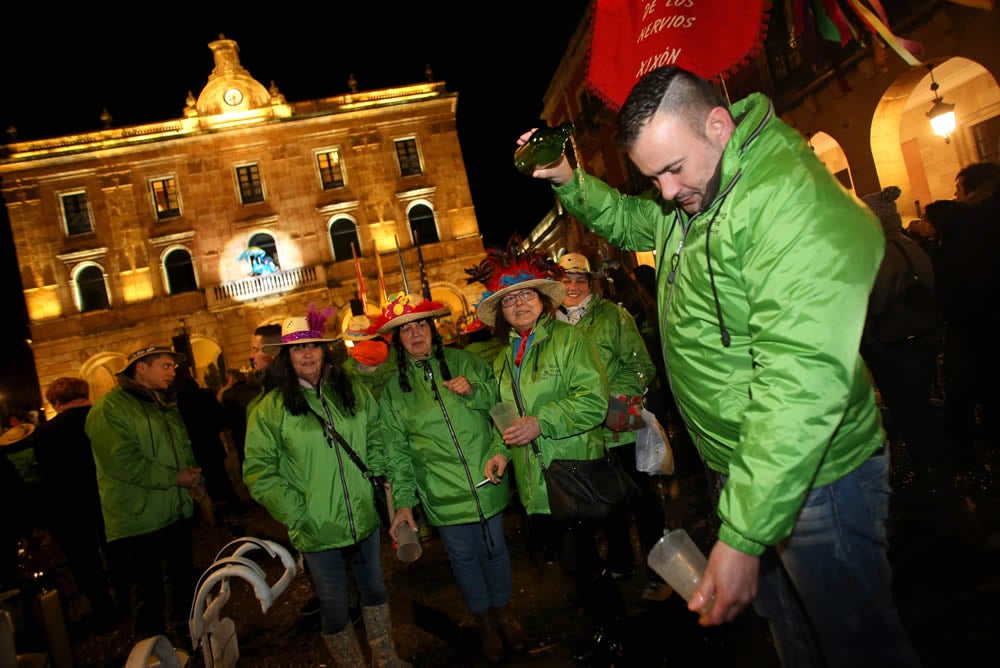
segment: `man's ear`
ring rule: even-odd
[[[715,106],[710,112],[706,120],[705,132],[710,141],[721,147],[726,146],[735,128],[735,124],[729,111],[722,106]]]

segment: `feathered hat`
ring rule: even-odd
[[[467,283],[479,282],[486,287],[476,308],[476,316],[488,326],[495,326],[497,308],[506,294],[523,289],[530,288],[540,291],[559,305],[563,302],[565,291],[562,280],[564,272],[555,261],[545,254],[526,251],[518,234],[509,239],[506,250],[493,248],[487,249],[487,257],[475,267],[464,269],[469,276]]]
[[[282,322],[281,343],[263,346],[263,351],[270,355],[277,355],[284,346],[308,343],[329,343],[339,340],[339,336],[329,337],[325,335],[325,327],[327,320],[337,311],[331,306],[327,306],[321,311],[317,311],[314,304],[310,304],[308,314],[304,317],[298,317],[288,318]]]

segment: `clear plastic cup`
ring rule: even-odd
[[[404,522],[398,527],[396,556],[401,562],[410,563],[418,559],[422,554],[422,546],[417,533],[408,523]]]
[[[504,401],[497,404],[490,409],[490,414],[499,431],[502,433],[516,421],[520,416],[515,402],[511,401]]]
[[[707,559],[684,529],[675,529],[664,535],[650,551],[647,562],[650,567],[688,603],[700,585],[702,575],[707,565]]]

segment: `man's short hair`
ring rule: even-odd
[[[281,342],[281,325],[276,323],[275,323],[258,326],[254,331],[254,336],[262,336],[262,345],[274,345]]]
[[[659,112],[683,118],[697,135],[704,136],[704,122],[711,110],[716,107],[729,108],[727,104],[711,83],[686,70],[673,66],[663,66],[647,73],[634,85],[618,115],[617,128],[617,140],[620,146],[627,151],[631,148],[652,117]]]
[[[89,398],[89,385],[85,379],[74,377],[60,377],[51,382],[46,391],[45,396],[46,400],[54,407],[58,405],[67,403],[76,399],[85,399]]]
[[[958,172],[956,176],[956,181],[959,181],[967,194],[971,194],[988,182],[1000,179],[1000,165],[995,163],[986,161],[987,162],[980,162],[969,165]]]

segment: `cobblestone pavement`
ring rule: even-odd
[[[926,667],[995,665],[994,659],[981,659],[988,639],[995,637],[997,625],[995,600],[1000,588],[1000,571],[996,570],[998,499],[993,477],[994,449],[983,455],[988,467],[960,480],[965,494],[965,508],[953,517],[932,519],[914,486],[903,446],[893,446],[893,495],[890,537],[898,606]],[[409,565],[396,560],[389,542],[383,541],[383,559],[398,652],[417,667],[486,665],[478,654],[478,635],[453,580],[440,540],[435,535],[423,543],[423,556]],[[677,595],[660,602],[647,602],[639,595],[646,582],[641,568],[636,575],[619,581],[626,598],[629,616],[626,642],[631,654],[625,665],[772,668],[779,666],[765,626],[751,610],[722,628],[702,629]],[[584,625],[558,567],[533,554],[519,514],[511,509],[505,522],[514,571],[514,594],[511,604],[533,643],[530,652],[504,659],[507,666],[573,666],[567,646]],[[231,598],[222,613],[235,623],[241,657],[238,665],[264,668],[332,665],[320,637],[319,615],[300,615],[313,590],[307,575],[300,572],[266,613],[245,581],[233,581]],[[125,623],[99,634],[79,623],[81,600],[73,595],[71,581],[66,609],[78,668],[124,666],[134,642]],[[196,562],[200,570],[208,566],[219,549],[236,536],[250,535],[287,544],[287,533],[260,506],[253,506],[250,511],[195,528]],[[710,547],[712,534],[702,473],[689,471],[678,479],[681,492],[675,501],[663,496],[669,526],[684,526],[704,549]],[[281,571],[280,563],[259,560],[273,583]],[[191,668],[206,665],[199,652],[189,647]],[[24,642],[45,643],[37,634]],[[672,478],[661,478],[664,488]]]

